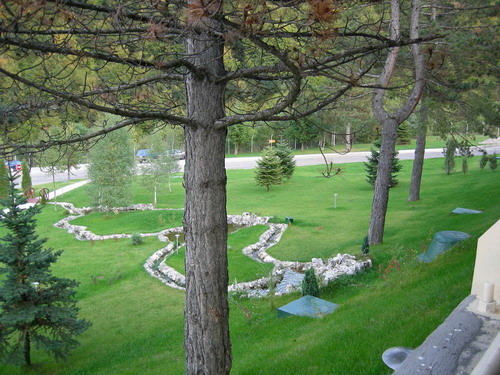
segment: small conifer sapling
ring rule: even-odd
[[[319,297],[320,291],[319,293],[319,288],[315,273],[313,268],[309,268],[311,269],[306,270],[304,278],[302,282],[302,294],[303,296],[310,295],[315,297]]]
[[[10,176],[9,195],[0,202],[6,209],[0,211],[0,224],[8,232],[0,240],[0,272],[3,276],[0,286],[0,359],[4,362],[19,365],[32,366],[31,349],[33,345],[38,348],[47,352],[57,359],[66,359],[69,351],[79,344],[73,337],[83,333],[91,323],[77,318],[78,310],[75,298],[78,281],[53,276],[50,269],[51,264],[56,262],[62,251],[54,251],[50,248],[44,248],[44,243],[48,240],[38,238],[34,216],[42,210],[38,205],[22,210],[19,206],[27,201],[22,195],[18,195],[14,188],[14,181],[17,176]]]

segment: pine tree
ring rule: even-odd
[[[368,157],[368,162],[364,163],[367,174],[367,181],[370,185],[374,186],[377,175],[377,171],[379,159],[379,150],[381,146],[380,139],[374,142],[375,149],[371,148],[371,155],[372,156]],[[389,187],[393,187],[398,184],[397,173],[401,170],[402,166],[397,157],[398,151],[393,152],[393,160],[392,164],[390,182]]]
[[[10,183],[9,185],[8,174],[8,167],[4,167],[6,168],[0,168],[0,199],[5,199],[8,195],[9,189]]]
[[[368,236],[365,236],[363,240],[362,247],[361,245],[361,250],[362,254],[368,254],[369,252],[369,245]]]
[[[489,157],[486,151],[485,152],[483,149],[482,154],[480,161],[480,165],[479,165],[481,170],[483,170],[487,164],[489,159]]]
[[[36,233],[36,221],[33,217],[42,210],[37,205],[23,211],[19,206],[25,202],[25,198],[16,194],[14,187],[14,178],[10,177],[9,196],[1,202],[8,209],[0,211],[0,223],[9,231],[0,241],[0,273],[5,275],[0,291],[0,356],[3,361],[19,365],[31,366],[31,348],[32,344],[59,359],[66,359],[68,352],[79,344],[73,337],[82,333],[89,327],[90,323],[77,318],[78,309],[74,297],[79,283],[74,280],[56,277],[51,274],[50,265],[55,262],[62,252],[43,247],[47,239],[39,239]]]
[[[495,171],[497,167],[497,157],[496,153],[495,153],[491,155],[489,159],[489,166],[492,171]]]
[[[454,171],[455,165],[455,154],[457,146],[457,142],[453,139],[449,139],[446,144],[445,149],[444,147],[443,153],[445,157],[445,162],[444,167],[445,173],[449,175],[450,174]]]
[[[291,179],[294,172],[296,163],[292,154],[292,150],[288,145],[286,141],[279,141],[277,145],[273,150],[275,155],[280,159],[283,178],[287,180]]]
[[[411,136],[412,130],[407,120],[398,127],[397,132],[398,136],[397,139],[396,144],[401,145],[407,145],[411,143]]]
[[[275,155],[273,151],[266,149],[264,154],[261,159],[257,160],[257,168],[255,178],[259,186],[266,186],[268,192],[271,185],[278,185],[282,183],[283,176],[282,172],[280,159]]]
[[[304,278],[302,282],[302,294],[303,296],[310,295],[316,297],[318,297],[320,293],[318,284],[315,273],[313,268],[309,268],[311,269],[306,270]]]
[[[30,174],[30,170],[28,164],[26,160],[22,160],[22,172],[21,187],[23,192],[25,192],[28,188],[32,187],[32,180]]]

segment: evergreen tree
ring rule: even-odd
[[[361,250],[362,254],[368,254],[369,252],[369,245],[368,236],[365,236],[363,240],[362,247],[361,245]]]
[[[1,238],[0,249],[0,273],[5,275],[0,291],[0,356],[3,362],[31,366],[31,348],[32,344],[59,359],[65,359],[69,351],[79,344],[73,337],[82,333],[89,327],[90,323],[77,318],[78,309],[74,297],[79,283],[74,280],[56,277],[51,274],[50,265],[55,262],[62,252],[42,247],[47,239],[39,239],[36,233],[36,223],[34,216],[41,210],[37,205],[23,211],[18,207],[25,202],[25,198],[16,194],[14,187],[14,178],[10,177],[9,197],[1,201],[8,209],[0,211],[0,222],[9,232]]]
[[[398,137],[397,138],[396,144],[401,145],[407,145],[411,143],[412,130],[410,125],[409,124],[409,120],[407,120],[400,125],[397,130]]]
[[[22,172],[21,187],[23,192],[27,190],[28,188],[32,187],[32,180],[30,174],[30,170],[27,161],[24,159],[22,162]]]
[[[275,155],[280,159],[283,179],[290,180],[294,172],[296,163],[292,154],[292,150],[288,145],[286,141],[279,141],[277,145],[273,150]]]
[[[282,172],[280,159],[276,156],[272,150],[266,149],[262,158],[257,161],[257,168],[255,178],[259,186],[266,186],[268,192],[271,185],[278,185],[282,183],[283,176]]]
[[[380,152],[379,151],[381,145],[380,140],[374,142],[375,149],[371,148],[371,155],[368,159],[368,162],[364,163],[367,174],[367,181],[370,185],[374,186],[377,175],[377,172]],[[394,156],[392,164],[391,172],[390,181],[389,187],[393,187],[398,184],[397,173],[401,170],[402,166],[397,157],[399,151],[395,151],[393,154]]]
[[[7,197],[9,190],[9,186],[10,186],[8,178],[8,171],[9,171],[8,167],[3,167],[5,168],[0,168],[0,199],[3,199]]]
[[[497,167],[497,158],[496,153],[495,153],[491,155],[489,159],[489,166],[492,171],[495,171]]]
[[[302,282],[302,294],[303,296],[310,295],[315,297],[319,297],[320,291],[319,293],[319,288],[314,270],[315,269],[311,268],[307,270],[306,270],[304,278]]]
[[[489,158],[489,157],[486,151],[483,150],[482,153],[481,160],[480,158],[480,163],[479,165],[481,170],[483,170],[488,162]]]
[[[445,162],[444,167],[445,173],[449,175],[450,174],[454,171],[455,165],[455,154],[457,146],[457,142],[453,139],[449,139],[446,144],[445,149],[444,147],[443,153],[445,157]]]
[[[135,164],[135,159],[129,134],[125,129],[111,133],[97,143],[90,151],[90,162],[88,173],[90,180],[88,188],[93,206],[101,206],[108,212],[114,207],[124,206],[130,204],[131,200],[131,190],[130,188],[134,174]]]

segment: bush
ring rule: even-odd
[[[140,234],[136,233],[133,233],[131,237],[131,241],[133,245],[141,245],[143,243],[143,239]]]
[[[481,170],[483,170],[487,164],[489,160],[489,157],[486,151],[483,150],[482,153],[481,160],[480,158],[480,163],[479,165]]]
[[[319,288],[315,273],[313,268],[309,269],[305,272],[305,276],[302,282],[302,294],[303,296],[308,295],[315,296],[313,297],[318,297],[320,293],[319,292]]]
[[[369,252],[369,245],[368,236],[365,236],[362,244],[361,249],[362,254],[368,254]]]
[[[371,148],[371,156],[367,158],[369,161],[364,163],[367,174],[367,182],[374,187],[377,175],[378,166],[380,154],[380,150],[381,144],[380,139],[374,142],[375,149]],[[402,165],[399,161],[398,155],[398,151],[393,152],[393,160],[391,168],[391,173],[389,187],[393,187],[398,185],[397,173],[402,169]]]
[[[497,167],[497,158],[496,153],[495,153],[491,155],[489,159],[489,166],[492,171],[495,171]]]
[[[447,142],[445,147],[443,151],[445,158],[444,170],[447,175],[451,174],[454,171],[455,167],[455,152],[457,148],[457,142],[453,139],[449,139]]]

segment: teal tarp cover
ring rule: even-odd
[[[452,213],[457,214],[478,214],[482,213],[482,211],[470,209],[462,208],[456,208],[456,209],[452,211]]]
[[[464,240],[470,237],[470,235],[466,233],[457,231],[442,231],[436,233],[428,248],[426,252],[423,253],[418,256],[418,260],[422,262],[429,262],[431,261],[440,254],[446,251],[455,244]]]
[[[315,297],[307,295],[277,309],[277,317],[281,318],[292,315],[315,317],[320,317],[324,315],[328,314],[334,311],[338,306],[337,304]]]

